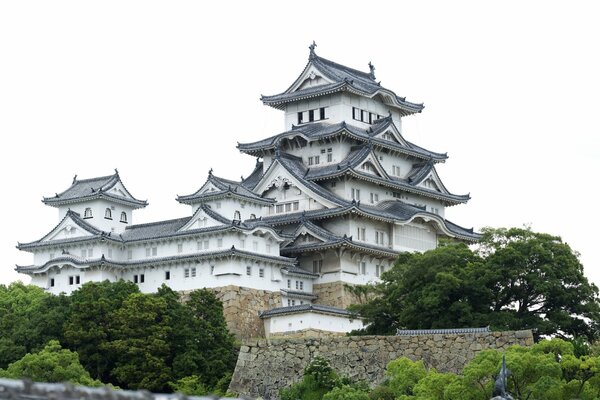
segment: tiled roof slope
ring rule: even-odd
[[[75,176],[70,187],[52,197],[44,197],[42,201],[47,205],[56,206],[103,198],[127,204],[136,208],[145,207],[148,203],[144,201],[136,199],[128,192],[121,180],[117,171],[115,169],[115,174],[112,175],[80,180]],[[108,191],[114,187],[117,183],[121,183],[130,198],[126,198],[109,193]]]
[[[337,92],[345,91],[369,97],[373,97],[378,94],[382,94],[389,98],[387,104],[396,108],[403,116],[421,112],[424,107],[423,105],[406,101],[406,98],[397,96],[394,92],[381,86],[375,79],[374,72],[367,73],[345,66],[321,57],[317,56],[312,46],[308,62],[298,79],[285,92],[270,96],[261,96],[263,103],[282,110],[287,103]],[[304,73],[312,67],[320,71],[325,78],[331,81],[330,83],[292,91]]]
[[[293,126],[292,130],[281,133],[262,140],[250,143],[238,143],[238,149],[242,152],[252,155],[259,155],[266,151],[274,151],[283,139],[289,139],[299,135],[309,141],[315,141],[335,137],[339,135],[346,135],[360,142],[369,143],[376,147],[380,147],[393,150],[418,158],[425,160],[431,159],[437,162],[445,161],[448,157],[447,154],[430,151],[425,149],[410,142],[406,141],[406,146],[400,143],[393,142],[376,136],[389,127],[393,123],[391,118],[387,117],[369,129],[359,128],[344,122],[333,124],[318,122],[296,126]]]
[[[198,191],[190,195],[178,196],[177,201],[187,204],[192,204],[204,201],[212,200],[224,197],[236,197],[244,200],[256,202],[263,204],[275,203],[275,199],[262,198],[251,191],[247,186],[243,185],[243,182],[238,182],[214,176],[211,171],[209,174],[207,181]],[[200,192],[207,182],[214,185],[219,190],[200,193]]]
[[[344,309],[337,308],[323,305],[315,304],[304,304],[300,305],[274,308],[267,311],[261,312],[259,316],[264,319],[274,316],[280,315],[293,314],[307,312],[313,312],[320,313],[337,315],[349,317],[358,317],[357,315],[348,311]]]

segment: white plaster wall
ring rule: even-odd
[[[326,107],[326,120],[318,121],[332,124],[340,122],[343,120],[341,98],[341,94],[335,94],[328,96],[322,96],[318,98],[292,103],[286,106],[284,120],[284,128],[286,132],[292,129],[292,125],[298,125],[298,120],[297,113],[313,109],[318,109],[322,107]]]
[[[352,114],[352,107],[356,107],[364,110],[378,114],[384,117],[388,117],[390,110],[392,113],[392,119],[397,128],[402,132],[402,121],[399,112],[392,108],[377,100],[359,96],[348,93],[344,93],[341,100],[342,106],[342,117],[347,123],[363,129],[367,129],[372,125],[354,120]]]
[[[349,332],[353,330],[360,329],[364,326],[362,320],[358,319],[351,319],[347,317],[324,314],[313,312],[306,312],[297,314],[274,316],[264,319],[265,332],[267,337],[275,334],[310,329],[316,329],[326,331],[345,333]]]
[[[95,200],[59,207],[59,221],[63,219],[69,209],[78,213],[82,219],[84,217],[86,208],[91,208],[92,212],[92,218],[85,218],[86,222],[103,231],[110,232],[114,229],[114,233],[120,233],[124,231],[127,226],[133,224],[133,208],[101,199]],[[105,209],[110,207],[112,215],[112,220],[105,218]],[[125,212],[127,216],[127,223],[120,222],[121,212]]]

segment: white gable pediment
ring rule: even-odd
[[[431,172],[426,178],[421,181],[418,185],[420,187],[439,192],[445,192],[442,188],[444,187],[443,186],[439,178],[435,173]]]
[[[320,243],[324,243],[324,240],[313,233],[305,230],[305,231],[299,234],[296,238],[290,245],[291,246],[302,246]]]
[[[314,65],[310,65],[302,74],[293,85],[288,92],[294,92],[300,90],[307,89],[312,87],[324,85],[329,84],[334,82],[326,78]]]
[[[328,208],[335,207],[336,204],[320,195],[314,191],[294,176],[281,165],[278,160],[275,160],[255,187],[254,192],[264,197],[274,198],[278,201],[285,201],[283,191],[292,189],[292,193],[302,193],[305,197],[315,201],[323,207]]]
[[[87,230],[81,227],[68,215],[62,222],[43,238],[40,240],[43,242],[49,242],[59,240],[64,240],[85,237],[93,236],[93,234]]]
[[[392,123],[389,128],[378,134],[374,137],[381,139],[389,141],[393,143],[399,144],[405,147],[409,147],[407,142]]]
[[[185,231],[205,228],[217,226],[223,226],[224,224],[216,219],[209,215],[200,208],[199,208],[189,221],[185,225],[179,229],[179,233]]]
[[[121,182],[118,182],[106,192],[110,194],[110,195],[118,197],[122,197],[131,200],[136,200],[131,196],[130,196],[125,188]]]

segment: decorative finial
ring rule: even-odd
[[[375,72],[374,74],[375,68],[374,66],[370,61],[368,65],[369,66],[370,72],[370,78],[374,80],[376,79],[375,76]]]
[[[209,176],[212,176],[213,170],[211,167],[209,171]]]
[[[316,56],[315,51],[315,47],[316,49],[317,45],[314,40],[313,40],[312,44],[309,46],[310,52],[309,59],[312,59]]]
[[[115,174],[118,175],[119,173],[117,168],[114,168]]]
[[[77,180],[77,174],[75,174],[73,178],[73,184],[75,184]]]

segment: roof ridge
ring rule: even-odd
[[[317,55],[315,53],[315,57],[314,60],[320,61],[325,63],[326,65],[327,63],[331,64],[331,66],[345,69],[349,71],[357,74],[362,78],[370,82],[377,82],[372,78],[370,73],[364,72],[359,70],[333,61]]]
[[[113,173],[115,174],[110,175],[92,178],[80,179],[75,178],[73,183],[71,184],[73,185],[77,183],[82,183],[89,182],[97,180],[103,180],[111,178],[116,178],[114,177],[118,176],[118,173]]]
[[[140,224],[136,224],[128,226],[124,229],[133,229],[137,228],[150,226],[155,225],[178,221],[188,220],[192,217],[179,217],[181,218],[177,218],[166,220],[164,220],[146,223]]]

